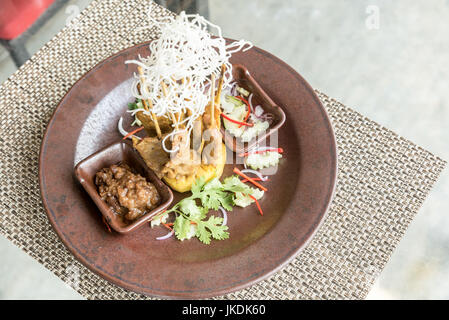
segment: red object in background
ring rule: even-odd
[[[29,28],[55,0],[0,0],[0,39],[11,40],[17,37]]]

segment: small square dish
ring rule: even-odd
[[[120,233],[126,233],[137,230],[153,217],[167,208],[173,202],[173,194],[169,187],[162,182],[151,169],[149,169],[128,141],[120,141],[109,146],[101,150],[81,161],[75,166],[75,176],[90,196],[97,206],[111,228]],[[154,208],[133,220],[126,219],[123,214],[116,213],[109,204],[101,198],[98,188],[95,182],[96,173],[103,169],[118,164],[126,164],[132,171],[132,172],[141,176],[148,182],[153,184],[159,195],[159,201]]]
[[[253,94],[252,101],[253,106],[261,106],[265,113],[269,113],[274,116],[268,130],[264,133],[259,135],[248,142],[244,142],[240,139],[226,132],[224,126],[222,126],[221,131],[223,135],[226,146],[238,154],[246,152],[254,146],[261,143],[264,144],[267,139],[283,125],[286,119],[286,116],[284,112],[268,95],[251,75],[247,68],[245,66],[238,64],[233,64],[233,78],[236,82],[238,86],[252,93]]]

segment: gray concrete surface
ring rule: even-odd
[[[445,126],[449,123],[449,104],[448,97],[449,65],[446,60],[449,55],[449,0],[399,0],[395,1],[381,0],[336,1],[328,0],[228,0],[224,1],[210,0],[211,21],[221,26],[225,35],[234,38],[244,38],[280,57],[303,75],[312,85],[388,128],[449,161],[449,133]],[[449,171],[445,170],[369,295],[367,299],[449,299],[449,217],[446,213],[449,202]],[[24,298],[29,299],[77,299],[82,298],[38,263],[4,239],[0,237],[0,254],[3,262],[0,266],[0,299]],[[63,11],[32,39],[29,45],[30,51],[36,50],[52,37],[66,22],[69,14]],[[4,54],[0,54],[0,80],[4,80],[14,69]],[[90,0],[74,0],[70,2],[83,8]]]

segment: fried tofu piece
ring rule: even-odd
[[[157,134],[154,122],[151,117],[151,116],[142,112],[137,112],[136,115],[137,119],[141,122],[145,129],[149,137],[153,137],[157,136]],[[171,123],[169,119],[161,116],[162,117],[157,117],[157,120],[162,134],[166,134],[172,131],[173,127],[172,129]]]
[[[168,154],[163,150],[161,142],[162,141],[155,137],[146,137],[140,140],[134,137],[133,138],[133,145],[145,162],[148,167],[161,179],[163,175],[162,171],[166,163],[170,160]]]

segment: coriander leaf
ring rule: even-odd
[[[208,220],[204,222],[205,226],[208,230],[209,229],[214,239],[221,240],[229,238],[229,233],[225,231],[228,230],[228,226],[224,226],[222,225],[223,221],[223,218],[214,216],[210,216]]]
[[[137,104],[135,103],[128,103],[128,109],[130,110],[134,110],[138,108]]]
[[[188,198],[187,198],[179,202],[179,208],[180,210],[191,218],[195,220],[200,220],[204,219],[206,215],[208,210],[204,207],[200,207],[196,204],[195,200]]]
[[[128,109],[132,111],[133,110],[139,109],[143,109],[142,99],[136,99],[134,103],[128,103]],[[134,120],[131,125],[132,126],[136,125],[141,126],[142,124],[140,120],[138,119],[136,115],[134,115]]]
[[[229,205],[232,204],[229,200],[229,193],[225,191],[223,185],[218,178],[214,178],[204,186],[203,191],[197,196],[201,201],[203,206],[207,208],[217,210],[220,205],[224,204],[228,210],[232,210]]]
[[[206,193],[206,192],[202,194],[200,198],[204,207],[211,209],[217,210],[221,204],[221,200],[226,197],[229,193],[219,190],[210,190],[210,191]]]
[[[206,182],[204,177],[199,177],[201,178],[196,179],[194,183],[193,183],[191,188],[192,196],[195,197],[196,197],[196,195],[200,193]]]
[[[230,211],[231,211],[234,204],[234,194],[227,193],[226,197],[225,197],[221,199],[221,205],[225,210]]]
[[[211,180],[206,184],[204,185],[203,190],[206,191],[215,189],[216,190],[221,190],[223,188],[222,184],[219,180],[218,178],[215,178]]]
[[[199,239],[199,240],[205,244],[210,244],[211,240],[211,232],[210,232],[206,229],[206,225],[204,221],[202,221],[198,223],[197,228],[196,235]]]
[[[225,230],[229,230],[227,226],[222,226],[223,218],[218,217],[214,216],[210,216],[207,221],[200,221],[197,226],[196,234],[200,241],[206,244],[210,244],[211,240],[211,237],[218,240],[223,240],[229,238],[229,233]]]
[[[192,195],[182,200],[169,210],[178,214],[173,227],[177,238],[181,241],[196,236],[202,242],[209,245],[212,239],[222,240],[229,238],[228,226],[222,226],[223,218],[215,216],[211,216],[205,221],[207,214],[210,209],[218,210],[221,205],[226,210],[230,211],[236,205],[244,207],[255,201],[249,195],[259,199],[263,196],[263,192],[255,188],[250,187],[242,182],[239,177],[235,175],[227,178],[222,183],[217,177],[206,183],[205,177],[198,178],[193,184],[191,189]]]
[[[223,183],[223,187],[226,189],[229,189],[236,185],[240,184],[241,182],[238,176],[234,175],[232,176],[230,176],[224,179]]]
[[[173,229],[174,227],[176,237],[180,240],[188,239],[191,228],[190,220],[189,220],[185,218],[181,215],[179,215],[174,222]]]
[[[142,100],[140,99],[136,99],[135,102],[131,103],[128,103],[128,108],[129,110],[133,110],[141,108],[143,108]]]

